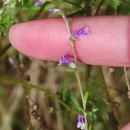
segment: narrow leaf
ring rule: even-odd
[[[84,94],[83,99],[84,103],[87,103],[89,93],[88,95],[88,91]]]

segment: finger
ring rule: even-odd
[[[124,127],[120,130],[130,130],[130,123],[128,124]]]
[[[77,55],[80,60],[81,61],[88,64],[98,65],[121,66],[130,66],[130,39],[129,35],[130,29],[130,18],[127,16],[101,16],[99,17],[94,17],[74,18],[72,19],[73,23],[72,24],[72,30],[75,31],[82,27],[88,26],[90,29],[91,33],[87,35],[83,35],[81,36],[76,40],[75,47]],[[49,18],[51,19],[46,19],[29,22],[20,24],[17,24],[11,27],[9,34],[9,38],[11,43],[16,49],[24,54],[32,57],[41,59],[46,60],[59,60],[62,55],[66,54],[72,56],[71,48],[69,38],[68,32],[64,22],[61,18]]]

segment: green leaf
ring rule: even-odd
[[[92,112],[94,113],[98,111],[100,109],[96,108],[93,108]]]
[[[64,87],[60,87],[62,88],[59,88],[58,93],[60,96],[61,98],[62,96],[63,101],[67,103],[71,103],[73,106],[77,105],[75,106],[80,106],[80,104],[77,97],[73,91],[68,89]]]
[[[83,99],[83,100],[86,105],[88,98],[89,94],[88,91],[84,94]]]
[[[92,124],[90,124],[88,130],[92,130]]]
[[[14,19],[11,17],[12,16],[7,13],[9,12],[6,13],[5,11],[0,19],[0,27],[2,27],[2,32],[5,33],[7,32],[12,24],[15,23]]]
[[[69,99],[70,97],[70,102],[71,100],[73,104],[79,106],[80,105],[76,96],[74,92],[70,91],[69,95],[70,93],[69,97],[70,95]]]

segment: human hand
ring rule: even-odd
[[[88,26],[90,28],[91,34],[86,36],[78,37],[80,38],[76,40],[75,46],[77,55],[79,60],[85,63],[90,64],[96,65],[119,66],[130,66],[130,39],[129,35],[130,31],[130,17],[126,16],[102,16],[100,17],[91,17],[77,18],[73,18],[73,22],[72,29],[76,30],[82,27]],[[11,27],[9,34],[9,39],[11,43],[16,49],[24,54],[32,57],[41,59],[46,60],[58,61],[62,55],[66,54],[70,56],[71,57],[72,56],[70,42],[68,38],[69,38],[69,36],[65,25],[62,19],[60,18],[52,18],[48,19],[40,20],[19,24],[15,25]],[[127,126],[120,130],[130,130],[130,124],[127,125]]]
[[[126,16],[101,16],[103,17],[78,18],[74,18],[73,21],[73,30],[76,30],[82,27],[87,26],[89,27],[91,32],[89,35],[80,37],[76,41],[75,48],[76,46],[76,52],[79,59],[81,61],[88,64],[98,65],[117,66],[130,66],[130,39],[129,35],[130,31],[130,17]],[[14,47],[15,48],[26,55],[33,57],[38,58],[45,60],[55,60],[53,61],[59,60],[62,55],[66,54],[70,56],[72,56],[70,43],[68,33],[65,25],[62,19],[60,18],[50,18],[52,19],[47,19],[34,21],[20,24],[17,24],[11,27],[9,34],[9,37],[10,41]]]

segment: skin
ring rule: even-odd
[[[129,67],[130,65],[130,35],[129,37],[130,31],[130,17],[128,16],[100,16],[96,17],[90,17],[72,18],[73,23],[72,26],[72,30],[73,32],[83,27],[89,27],[91,33],[87,35],[82,35],[76,39],[75,46],[77,56],[79,61],[83,62],[87,64],[97,65],[116,66],[124,66]],[[13,25],[10,29],[9,34],[9,39],[13,47],[15,48],[22,53],[28,56],[45,60],[58,61],[62,55],[66,54],[70,57],[72,57],[72,55],[68,32],[63,20],[60,18],[51,18],[47,19],[39,20]],[[120,130],[130,130],[130,123],[123,128]]]

